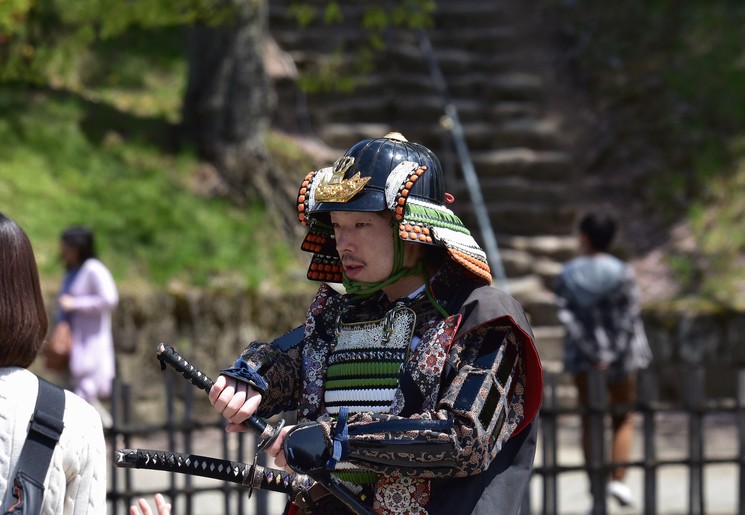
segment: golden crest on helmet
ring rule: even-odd
[[[364,188],[371,177],[361,177],[360,171],[349,179],[344,179],[344,175],[354,164],[354,158],[349,156],[343,156],[337,160],[334,164],[331,176],[318,185],[315,194],[315,200],[318,202],[338,202],[343,203],[348,201]]]

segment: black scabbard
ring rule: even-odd
[[[311,478],[305,475],[287,472],[255,464],[251,465],[244,463],[191,454],[159,450],[141,449],[117,449],[115,453],[115,466],[122,468],[131,468],[155,470],[193,475],[239,484],[248,487],[250,492],[253,488],[286,494],[294,499],[298,493],[307,491],[314,482]]]

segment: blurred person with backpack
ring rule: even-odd
[[[633,421],[631,407],[636,397],[636,374],[638,370],[647,367],[652,357],[640,315],[639,294],[633,269],[629,264],[610,254],[609,250],[617,229],[617,224],[610,212],[594,211],[584,215],[578,226],[580,255],[566,263],[557,279],[556,290],[559,319],[565,330],[565,370],[573,374],[580,405],[585,407],[588,402],[588,374],[592,369],[603,370],[607,383],[607,392],[611,409],[615,410],[611,418],[613,434],[611,453],[612,463],[628,462],[633,435]],[[626,471],[624,467],[614,467],[606,491],[622,505],[632,505],[633,499],[631,491],[624,481]],[[589,460],[588,416],[582,416],[584,459]]]

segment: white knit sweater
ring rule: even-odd
[[[45,490],[41,515],[98,515],[106,513],[106,449],[100,417],[93,407],[71,392],[65,391],[64,429],[59,442],[55,449],[45,481]],[[38,381],[35,375],[24,368],[0,368],[0,505],[5,498],[10,478],[14,477],[22,447],[26,437],[28,423],[35,407],[38,388]]]

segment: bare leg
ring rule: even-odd
[[[635,399],[636,377],[632,375],[623,381],[610,384],[609,389],[610,401],[612,406],[620,406],[625,405],[629,407],[626,411],[617,413],[612,416],[612,426],[613,432],[612,453],[611,458],[613,462],[617,463],[628,462],[632,444],[634,427],[633,426],[633,413],[630,408]],[[619,481],[623,481],[627,472],[624,467],[617,467],[612,470],[611,479]]]

